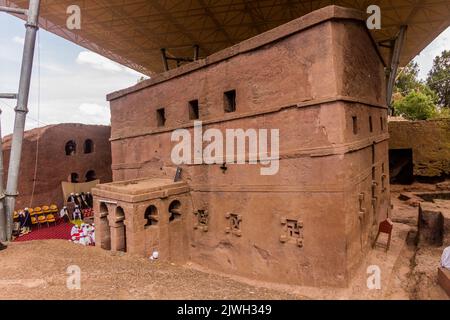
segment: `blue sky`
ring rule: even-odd
[[[106,94],[135,84],[142,75],[45,31],[40,29],[39,36],[40,60],[36,54],[29,105],[30,111],[26,128],[30,129],[38,126],[38,118],[41,126],[57,123],[68,122],[77,122],[91,124],[109,124],[110,116]],[[18,89],[19,76],[25,30],[23,21],[0,12],[0,92],[15,93]],[[420,78],[425,78],[432,65],[433,58],[445,49],[450,50],[450,28],[448,28],[416,58],[421,68]],[[0,107],[2,111],[2,136],[12,133],[14,119],[14,113],[12,109],[15,104],[15,100],[0,100]]]
[[[40,126],[64,122],[77,122],[91,124],[110,124],[109,104],[106,100],[106,94],[136,84],[141,74],[91,52],[83,48],[41,29],[39,33],[40,60],[36,50],[29,104],[30,111],[28,115],[26,129],[36,128],[38,124],[37,119],[41,122]],[[4,13],[0,13],[0,93],[17,93],[18,87],[25,29],[23,21]],[[2,136],[12,133],[14,120],[14,112],[15,100],[0,100],[0,107],[2,111]],[[38,104],[40,110],[38,114]]]

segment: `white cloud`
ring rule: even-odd
[[[96,123],[100,124],[101,123],[105,124],[109,123],[110,117],[110,109],[105,106],[93,103],[82,103],[78,108],[81,113],[80,116],[85,116],[86,119],[90,119],[91,124],[92,123]]]
[[[414,59],[419,65],[420,69],[419,78],[421,79],[425,79],[428,73],[432,67],[434,58],[439,55],[445,50],[450,50],[450,26]]]
[[[24,43],[25,41],[23,37],[16,36],[13,38],[13,42],[17,44],[24,45]]]
[[[130,74],[134,76],[141,76],[140,73],[131,69],[121,65],[115,62],[96,53],[89,51],[83,51],[79,53],[76,62],[80,65],[87,65],[92,67],[98,70],[110,72],[125,72]]]
[[[108,71],[113,72],[118,72],[122,71],[122,67],[114,62],[110,60],[95,53],[87,51],[83,51],[79,53],[79,54],[76,60],[77,63],[81,65],[88,65],[98,70]]]
[[[99,104],[83,103],[79,106],[79,110],[85,114],[88,115],[101,115],[105,114],[105,110],[109,110],[106,107],[98,105]]]

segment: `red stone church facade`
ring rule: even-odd
[[[110,135],[110,126],[105,126],[74,124],[58,124],[35,129],[25,132],[18,189],[19,194],[17,201],[16,208],[33,207],[45,205],[56,204],[60,207],[64,204],[64,199],[61,185],[61,181],[76,182],[84,182],[97,179],[104,183],[112,181]],[[4,153],[4,167],[7,175],[11,142],[11,136],[6,136],[3,141]],[[33,184],[35,173],[35,165],[38,168],[34,195],[32,200]],[[36,164],[36,157],[37,149],[39,157]]]
[[[154,77],[135,86],[109,95],[112,117],[111,131],[113,183],[101,185],[94,191],[98,245],[109,250],[127,251],[148,257],[157,250],[161,259],[171,261],[191,261],[210,269],[262,280],[314,286],[345,286],[360,263],[376,235],[378,223],[389,214],[388,139],[384,64],[366,28],[363,16],[352,10],[331,6],[312,13],[201,60]],[[182,165],[181,181],[173,182],[176,168],[171,159],[171,133],[183,127],[193,133],[194,119],[203,121],[204,128],[215,128],[224,131],[230,128],[280,129],[279,173],[263,177],[260,173],[261,164],[246,164],[238,165],[206,164]],[[234,110],[228,109],[230,96],[234,101]]]

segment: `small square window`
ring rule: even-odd
[[[157,110],[157,125],[158,127],[162,127],[165,126],[166,120],[165,113],[165,109],[163,108],[161,108]]]
[[[235,90],[231,90],[224,93],[224,111],[227,113],[235,112],[236,110],[236,92]]]
[[[194,100],[189,102],[189,118],[190,120],[194,120],[199,119],[199,104],[198,100]]]
[[[353,133],[356,134],[358,133],[358,126],[357,117],[355,116],[353,116],[352,119]]]

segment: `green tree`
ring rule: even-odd
[[[432,96],[420,91],[413,90],[409,94],[394,102],[394,108],[396,115],[400,115],[409,120],[424,120],[429,119],[435,117],[438,112],[436,105]]]
[[[435,119],[449,119],[450,117],[450,108],[439,108],[438,112],[431,118]]]
[[[433,62],[433,66],[428,75],[427,82],[428,86],[437,93],[438,99],[438,104],[442,107],[446,107],[450,108],[450,50],[446,50],[441,53],[441,55],[436,57]]]
[[[399,93],[404,96],[409,94],[412,90],[416,90],[422,83],[418,80],[418,75],[420,70],[418,64],[412,60],[408,65],[400,69],[395,84],[394,93]]]

